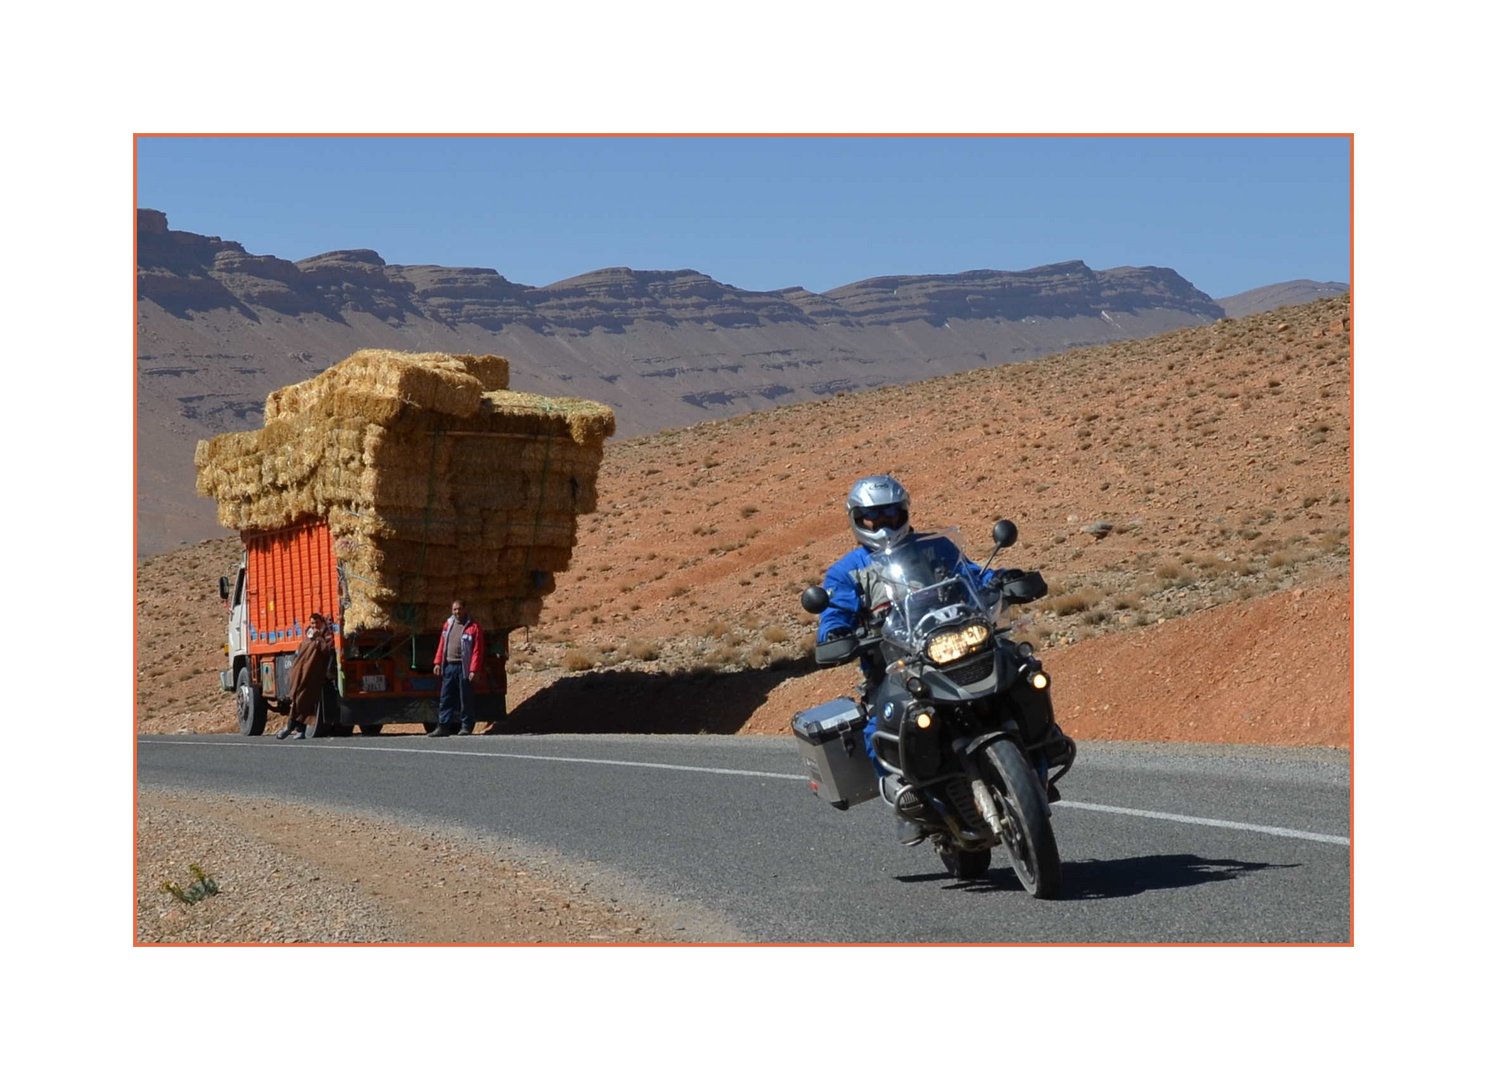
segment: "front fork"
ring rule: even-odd
[[[1034,770],[1039,782],[1038,791],[1046,813],[1048,809],[1048,797],[1047,788],[1049,777],[1046,755],[1040,752],[1030,756],[1015,736],[1013,727],[990,732],[971,738],[961,738],[954,741],[952,747],[974,789],[977,784],[991,785],[991,778],[986,775],[987,770],[985,749],[993,742],[1000,739],[1009,739],[1014,742],[1022,759]],[[978,805],[983,817],[987,819],[997,833],[1001,833],[1001,824],[996,813],[986,813],[988,807]],[[986,797],[990,803],[990,792]]]

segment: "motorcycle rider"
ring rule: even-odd
[[[892,476],[880,474],[859,479],[850,489],[846,501],[850,527],[859,544],[836,562],[824,574],[823,586],[830,601],[818,620],[818,645],[852,635],[861,626],[872,620],[879,605],[869,570],[874,553],[905,544],[915,538],[910,526],[910,495],[903,485]],[[898,781],[879,762],[871,737],[879,721],[870,704],[874,690],[886,673],[882,655],[873,649],[860,660],[865,679],[861,687],[862,702],[870,709],[864,734],[868,755],[879,777],[883,797],[893,805]],[[1017,576],[1018,570],[987,570],[966,559],[950,539],[941,537],[933,541],[936,560],[948,567],[958,566],[982,589],[1003,576]],[[914,844],[925,838],[922,824],[902,812],[897,832],[901,843]],[[911,793],[905,806],[915,803]]]

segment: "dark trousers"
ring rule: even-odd
[[[471,681],[466,672],[462,662],[443,664],[439,708],[439,724],[450,726],[457,724],[464,728],[473,728],[475,723],[474,714],[474,696]]]

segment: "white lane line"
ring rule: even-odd
[[[648,762],[495,752],[479,750],[449,750],[419,747],[383,747],[332,745],[316,745],[316,751],[336,751],[427,754],[487,758],[498,758],[630,767],[800,781],[805,779],[804,774],[791,774]],[[169,745],[208,746],[215,748],[241,747],[251,749],[257,748],[254,744],[238,743],[200,743],[181,740],[152,740],[148,745]]]
[[[1279,836],[1349,846],[1350,837],[1309,832],[1281,827],[1251,824],[1154,811],[1076,802],[1062,798],[1055,806],[1122,815],[1127,815],[1237,830],[1250,831]]]
[[[805,775],[674,764],[546,755],[504,753],[479,750],[449,750],[421,747],[318,745],[314,749],[321,751],[424,754],[541,761],[641,768],[784,780],[800,783],[806,779]],[[1055,807],[1155,819],[1349,846],[1349,837],[1270,826],[1139,809],[1086,803],[1061,798]],[[233,743],[178,740],[151,740],[147,745],[174,745],[201,748],[233,748],[254,749],[267,748],[255,743]]]

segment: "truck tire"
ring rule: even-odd
[[[245,666],[238,671],[235,690],[237,718],[240,734],[250,736],[262,735],[266,725],[268,710],[268,705],[259,688],[253,685],[250,678],[248,668]]]
[[[319,706],[314,717],[306,724],[305,735],[307,739],[324,738],[339,734],[340,704],[339,695],[333,686],[327,685],[321,696]]]
[[[358,725],[363,735],[370,736],[377,736],[381,734],[383,728],[383,724],[376,724],[362,723]]]

